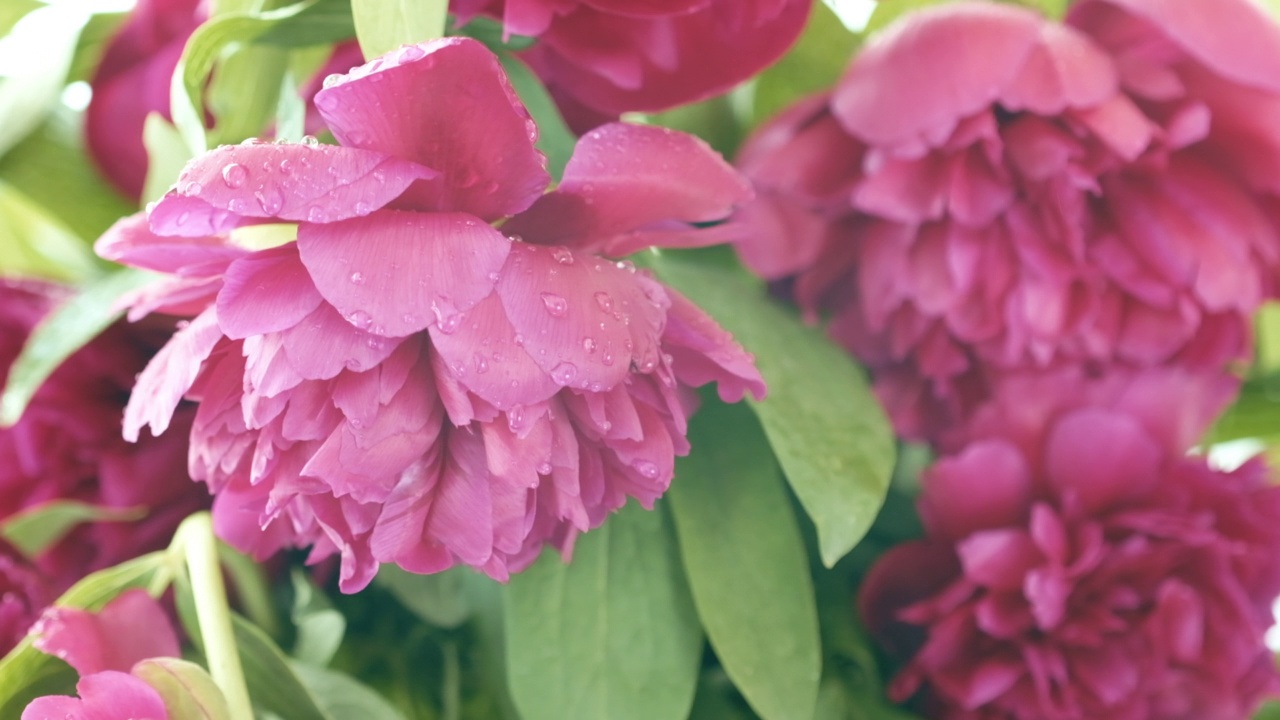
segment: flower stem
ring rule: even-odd
[[[231,718],[253,718],[253,713],[237,648],[210,515],[205,511],[186,518],[177,533],[186,561],[208,667],[211,676],[226,698]]]

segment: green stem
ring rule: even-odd
[[[211,676],[226,698],[231,718],[253,718],[253,713],[236,644],[211,518],[206,511],[187,517],[177,532],[185,556],[208,667]]]

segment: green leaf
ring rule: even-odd
[[[797,43],[780,61],[757,76],[753,93],[752,116],[754,123],[759,123],[803,97],[831,87],[843,72],[859,43],[859,36],[849,31],[829,7],[822,3],[814,3],[807,26]]]
[[[566,565],[548,551],[533,566],[511,580],[505,596],[505,624],[507,639],[507,670],[513,699],[524,720],[684,720],[693,701],[703,640],[679,565],[677,553],[664,513],[645,510],[633,503],[576,541],[573,562]]]
[[[102,267],[86,242],[74,234],[61,223],[11,185],[0,180],[0,274],[27,277],[41,277],[65,282],[83,280],[97,273]]]
[[[507,51],[499,49],[496,53],[512,85],[537,125],[539,132],[536,148],[546,155],[548,162],[548,169],[554,179],[562,178],[565,166],[573,153],[578,138],[568,127],[553,100],[540,80],[527,65]]]
[[[303,683],[283,652],[263,631],[237,615],[232,615],[234,634],[250,696],[255,708],[268,711],[288,720],[338,720],[322,711],[317,700]]]
[[[316,703],[328,717],[337,720],[355,719],[364,720],[404,720],[404,716],[379,694],[350,676],[340,672],[295,661],[292,667],[297,676],[309,690]]]
[[[302,663],[320,667],[327,666],[341,644],[346,630],[346,621],[344,616],[334,608],[325,595],[315,587],[305,572],[295,567],[291,574],[294,596],[292,619],[296,628],[296,638],[292,656]]]
[[[902,16],[921,9],[950,2],[952,0],[877,0],[875,9],[871,15],[863,31],[864,36],[869,36],[889,25]]]
[[[447,0],[351,0],[351,7],[358,41],[365,57],[372,58],[392,51],[406,44],[414,44],[442,37],[445,30],[448,4]]]
[[[237,143],[260,134],[275,116],[289,55],[284,49],[267,45],[254,45],[240,48],[223,60],[209,85],[208,92],[209,104],[217,120],[214,132],[217,144]]]
[[[41,695],[73,692],[77,674],[62,660],[36,650],[29,635],[0,661],[0,718],[17,718],[32,699]],[[92,573],[79,581],[55,602],[55,606],[97,610],[126,589],[148,587],[157,575],[165,570],[168,560],[164,552],[156,552],[145,555],[117,566]]]
[[[895,447],[891,427],[859,368],[843,350],[830,343],[820,329],[807,326],[767,297],[763,285],[735,264],[723,262],[720,251],[649,253],[632,258],[656,270],[662,280],[688,296],[731,332],[744,347],[755,354],[757,366],[769,385],[768,398],[752,404],[791,486],[817,528],[823,563],[829,568],[857,544],[872,524],[887,492],[894,463]]]
[[[135,206],[120,195],[103,180],[84,149],[80,119],[68,108],[61,108],[46,119],[42,125],[0,158],[0,179],[42,208],[46,215],[75,234],[87,244],[95,240],[116,220],[137,210]]]
[[[33,0],[6,0],[0,7],[0,37],[8,34],[16,23],[30,12],[38,8],[44,7],[44,3]]]
[[[0,524],[0,534],[26,556],[32,558],[61,539],[77,525],[86,522],[113,522],[139,520],[147,515],[146,507],[126,508],[101,507],[74,500],[52,500],[22,510],[7,517]]]
[[[148,168],[144,185],[142,200],[147,203],[160,199],[177,180],[180,172],[188,160],[192,158],[192,153],[175,127],[159,113],[152,112],[145,118],[143,133],[143,142],[148,154]]]
[[[381,567],[375,579],[375,583],[386,589],[407,609],[430,624],[444,628],[455,628],[461,626],[470,617],[471,609],[467,593],[466,576],[471,570],[459,567],[440,573],[424,575],[407,572],[396,565],[388,564]]]
[[[48,113],[58,103],[66,79],[71,68],[80,33],[88,17],[82,10],[65,5],[44,7],[27,15],[22,24],[22,32],[9,37],[5,42],[18,44],[12,50],[15,56],[24,58],[23,62],[14,64],[17,71],[0,79],[0,156],[6,152],[41,124]]]
[[[812,717],[822,668],[818,618],[803,540],[784,485],[761,428],[746,407],[706,402],[691,422],[689,434],[692,450],[688,457],[677,459],[676,477],[668,493],[683,562],[699,618],[724,669],[754,709],[765,720]]]
[[[274,45],[280,47],[296,48],[332,44],[355,37],[355,27],[349,0],[317,0],[304,8],[285,23],[280,23],[268,29],[256,38],[255,43]]]
[[[149,282],[155,275],[141,270],[125,268],[108,275],[88,286],[79,294],[56,308],[35,327],[21,353],[12,366],[0,402],[0,425],[10,426],[20,418],[30,400],[43,382],[66,358],[102,332],[123,313],[116,306],[116,302],[122,295]]]
[[[225,698],[205,669],[191,662],[176,658],[160,657],[139,661],[129,672],[150,685],[161,697],[170,718],[186,720],[232,720]]]

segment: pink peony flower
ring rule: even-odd
[[[340,552],[342,589],[356,591],[370,581],[381,561],[426,573],[465,563],[501,579],[531,563],[545,542],[568,554],[577,534],[599,524],[631,496],[649,507],[671,482],[674,456],[688,451],[684,424],[696,401],[689,388],[716,380],[726,401],[765,389],[747,354],[693,304],[633,267],[601,258],[653,246],[684,246],[722,241],[721,229],[691,226],[723,218],[749,195],[743,180],[696,138],[657,128],[610,124],[582,138],[558,188],[548,194],[544,159],[533,147],[537,131],[490,52],[473,40],[450,38],[403,49],[329,81],[315,102],[342,146],[258,144],[221,148],[188,164],[175,188],[143,218],[125,219],[98,244],[104,256],[173,274],[168,281],[135,297],[135,309],[186,312],[206,307],[144,370],[126,415],[125,435],[135,439],[144,424],[161,433],[182,396],[201,402],[192,431],[190,470],[216,493],[214,518],[221,537],[260,557],[281,547],[311,545],[314,560]],[[296,241],[251,252],[233,240],[267,220],[297,223]]]
[[[741,248],[745,261],[768,279],[786,279],[793,298],[809,312],[831,312],[831,336],[870,365],[880,394],[903,435],[930,440],[966,420],[995,377],[1017,369],[1084,363],[1142,368],[1166,363],[1217,373],[1250,350],[1250,315],[1270,290],[1278,252],[1275,196],[1280,187],[1280,133],[1269,119],[1280,110],[1280,28],[1247,0],[1083,0],[1074,4],[1065,26],[1005,3],[953,3],[913,13],[868,42],[831,93],[800,103],[758,132],[744,149],[739,164],[756,183],[762,200],[743,215],[758,230]]]
[[[175,632],[164,609],[145,591],[136,589],[124,592],[96,613],[70,608],[49,608],[33,629],[35,648],[63,659],[81,675],[76,689],[80,697],[46,696],[33,700],[24,711],[22,720],[76,719],[91,720],[128,720],[136,718],[167,720],[170,716],[162,695],[141,678],[129,673],[139,662],[158,657],[178,657],[180,649]]]
[[[715,95],[765,69],[789,49],[804,28],[812,0],[662,0],[642,2],[583,0],[453,0],[450,7],[464,21],[480,13],[500,20],[508,34],[537,37],[537,44],[521,54],[546,82],[574,125],[583,129],[618,117],[622,112],[662,110]]]
[[[1280,677],[1262,637],[1272,621],[1270,605],[1280,591],[1280,488],[1269,484],[1267,469],[1256,459],[1232,473],[1212,470],[1201,457],[1185,456],[1167,446],[1168,421],[1103,407],[1071,407],[1050,417],[1038,458],[1004,438],[982,439],[938,463],[925,475],[920,507],[928,539],[897,547],[881,558],[868,575],[859,604],[865,621],[887,649],[910,660],[889,688],[899,702],[917,696],[930,717],[965,719],[1241,720],[1265,697],[1280,691]]]
[[[209,503],[206,494],[185,480],[186,441],[181,436],[148,440],[132,446],[120,437],[121,418],[133,379],[172,331],[156,323],[135,326],[116,324],[66,360],[41,386],[16,424],[0,431],[0,521],[53,500],[75,500],[105,508],[141,510],[145,516],[136,521],[89,523],[74,529],[68,537],[40,555],[35,562],[56,595],[86,574],[166,546],[180,520]],[[7,373],[34,325],[66,294],[52,285],[0,281],[0,371]],[[181,427],[190,427],[195,408],[178,409],[173,422]]]
[[[155,111],[170,120],[170,80],[188,38],[208,14],[204,0],[139,0],[126,22],[108,45],[91,81],[93,93],[85,119],[87,145],[91,155],[108,180],[127,196],[136,200],[142,194],[149,160],[141,137],[146,116]]]

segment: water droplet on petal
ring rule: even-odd
[[[613,306],[613,301],[610,295],[606,292],[601,291],[594,294],[594,298],[599,308],[605,312],[612,312]]]
[[[445,334],[451,334],[457,330],[462,320],[462,316],[448,299],[442,297],[432,301],[431,310],[435,318],[438,330]]]
[[[293,174],[293,163],[287,158],[281,160],[278,166],[279,172],[283,175],[288,176]]]
[[[183,210],[178,216],[176,220],[176,224],[180,226],[186,224],[189,218],[189,212]]]
[[[572,363],[566,362],[561,362],[552,369],[551,376],[555,382],[563,386],[569,385],[576,376],[578,371],[577,366]]]
[[[352,273],[349,278],[351,283],[357,285],[364,285],[366,281],[365,277],[362,272],[357,271]]]
[[[316,147],[320,145],[319,139],[311,135],[305,135],[302,139],[302,144],[311,147]],[[341,76],[333,75],[329,75],[326,81],[331,78],[338,78]]]
[[[420,59],[426,55],[425,51],[421,48],[415,45],[405,45],[398,51],[397,58],[398,62],[402,63],[411,62]]]
[[[487,359],[480,354],[478,352],[474,357],[475,370],[477,374],[483,374],[488,371],[489,367]]]
[[[525,339],[522,334],[517,333],[513,338],[513,342],[516,346],[521,347],[524,345]]]
[[[360,310],[356,310],[345,317],[349,323],[363,330],[368,329],[372,323],[372,318],[367,312]]]
[[[524,420],[524,410],[522,406],[513,406],[507,413],[508,424],[510,431],[518,433],[522,427]]]
[[[653,462],[645,460],[635,460],[632,465],[641,475],[649,479],[656,479],[660,472],[659,467]]]
[[[552,251],[553,258],[559,263],[565,265],[570,265],[574,263],[574,257],[572,252],[568,248],[562,247],[558,247]]]
[[[248,207],[246,201],[242,198],[237,197],[231,199],[228,204],[228,208],[234,213],[241,214],[245,212]]]
[[[318,223],[322,223],[328,221],[328,213],[322,208],[318,206],[313,206],[308,211],[307,221]]]
[[[552,473],[553,469],[552,465],[548,462],[544,461],[539,463],[536,469],[539,475],[548,475]]]
[[[564,297],[553,293],[544,292],[539,295],[548,313],[554,317],[564,317],[567,312],[568,307],[567,302]]]
[[[369,203],[362,201],[357,201],[354,206],[354,210],[357,215],[367,215],[371,210]]]
[[[282,208],[285,200],[278,190],[274,189],[268,190],[259,190],[255,192],[255,197],[263,211],[268,215],[276,215]]]
[[[233,162],[226,165],[222,170],[222,177],[226,185],[232,189],[241,187],[245,184],[248,175],[247,171],[242,165]]]
[[[598,426],[602,432],[608,433],[612,428],[612,423],[607,420],[603,420],[598,423]]]
[[[594,339],[590,337],[584,337],[582,342],[583,348],[589,354],[594,352],[596,348],[596,343]]]
[[[202,193],[204,188],[199,182],[192,181],[187,183],[181,193],[185,195],[198,195]]]

